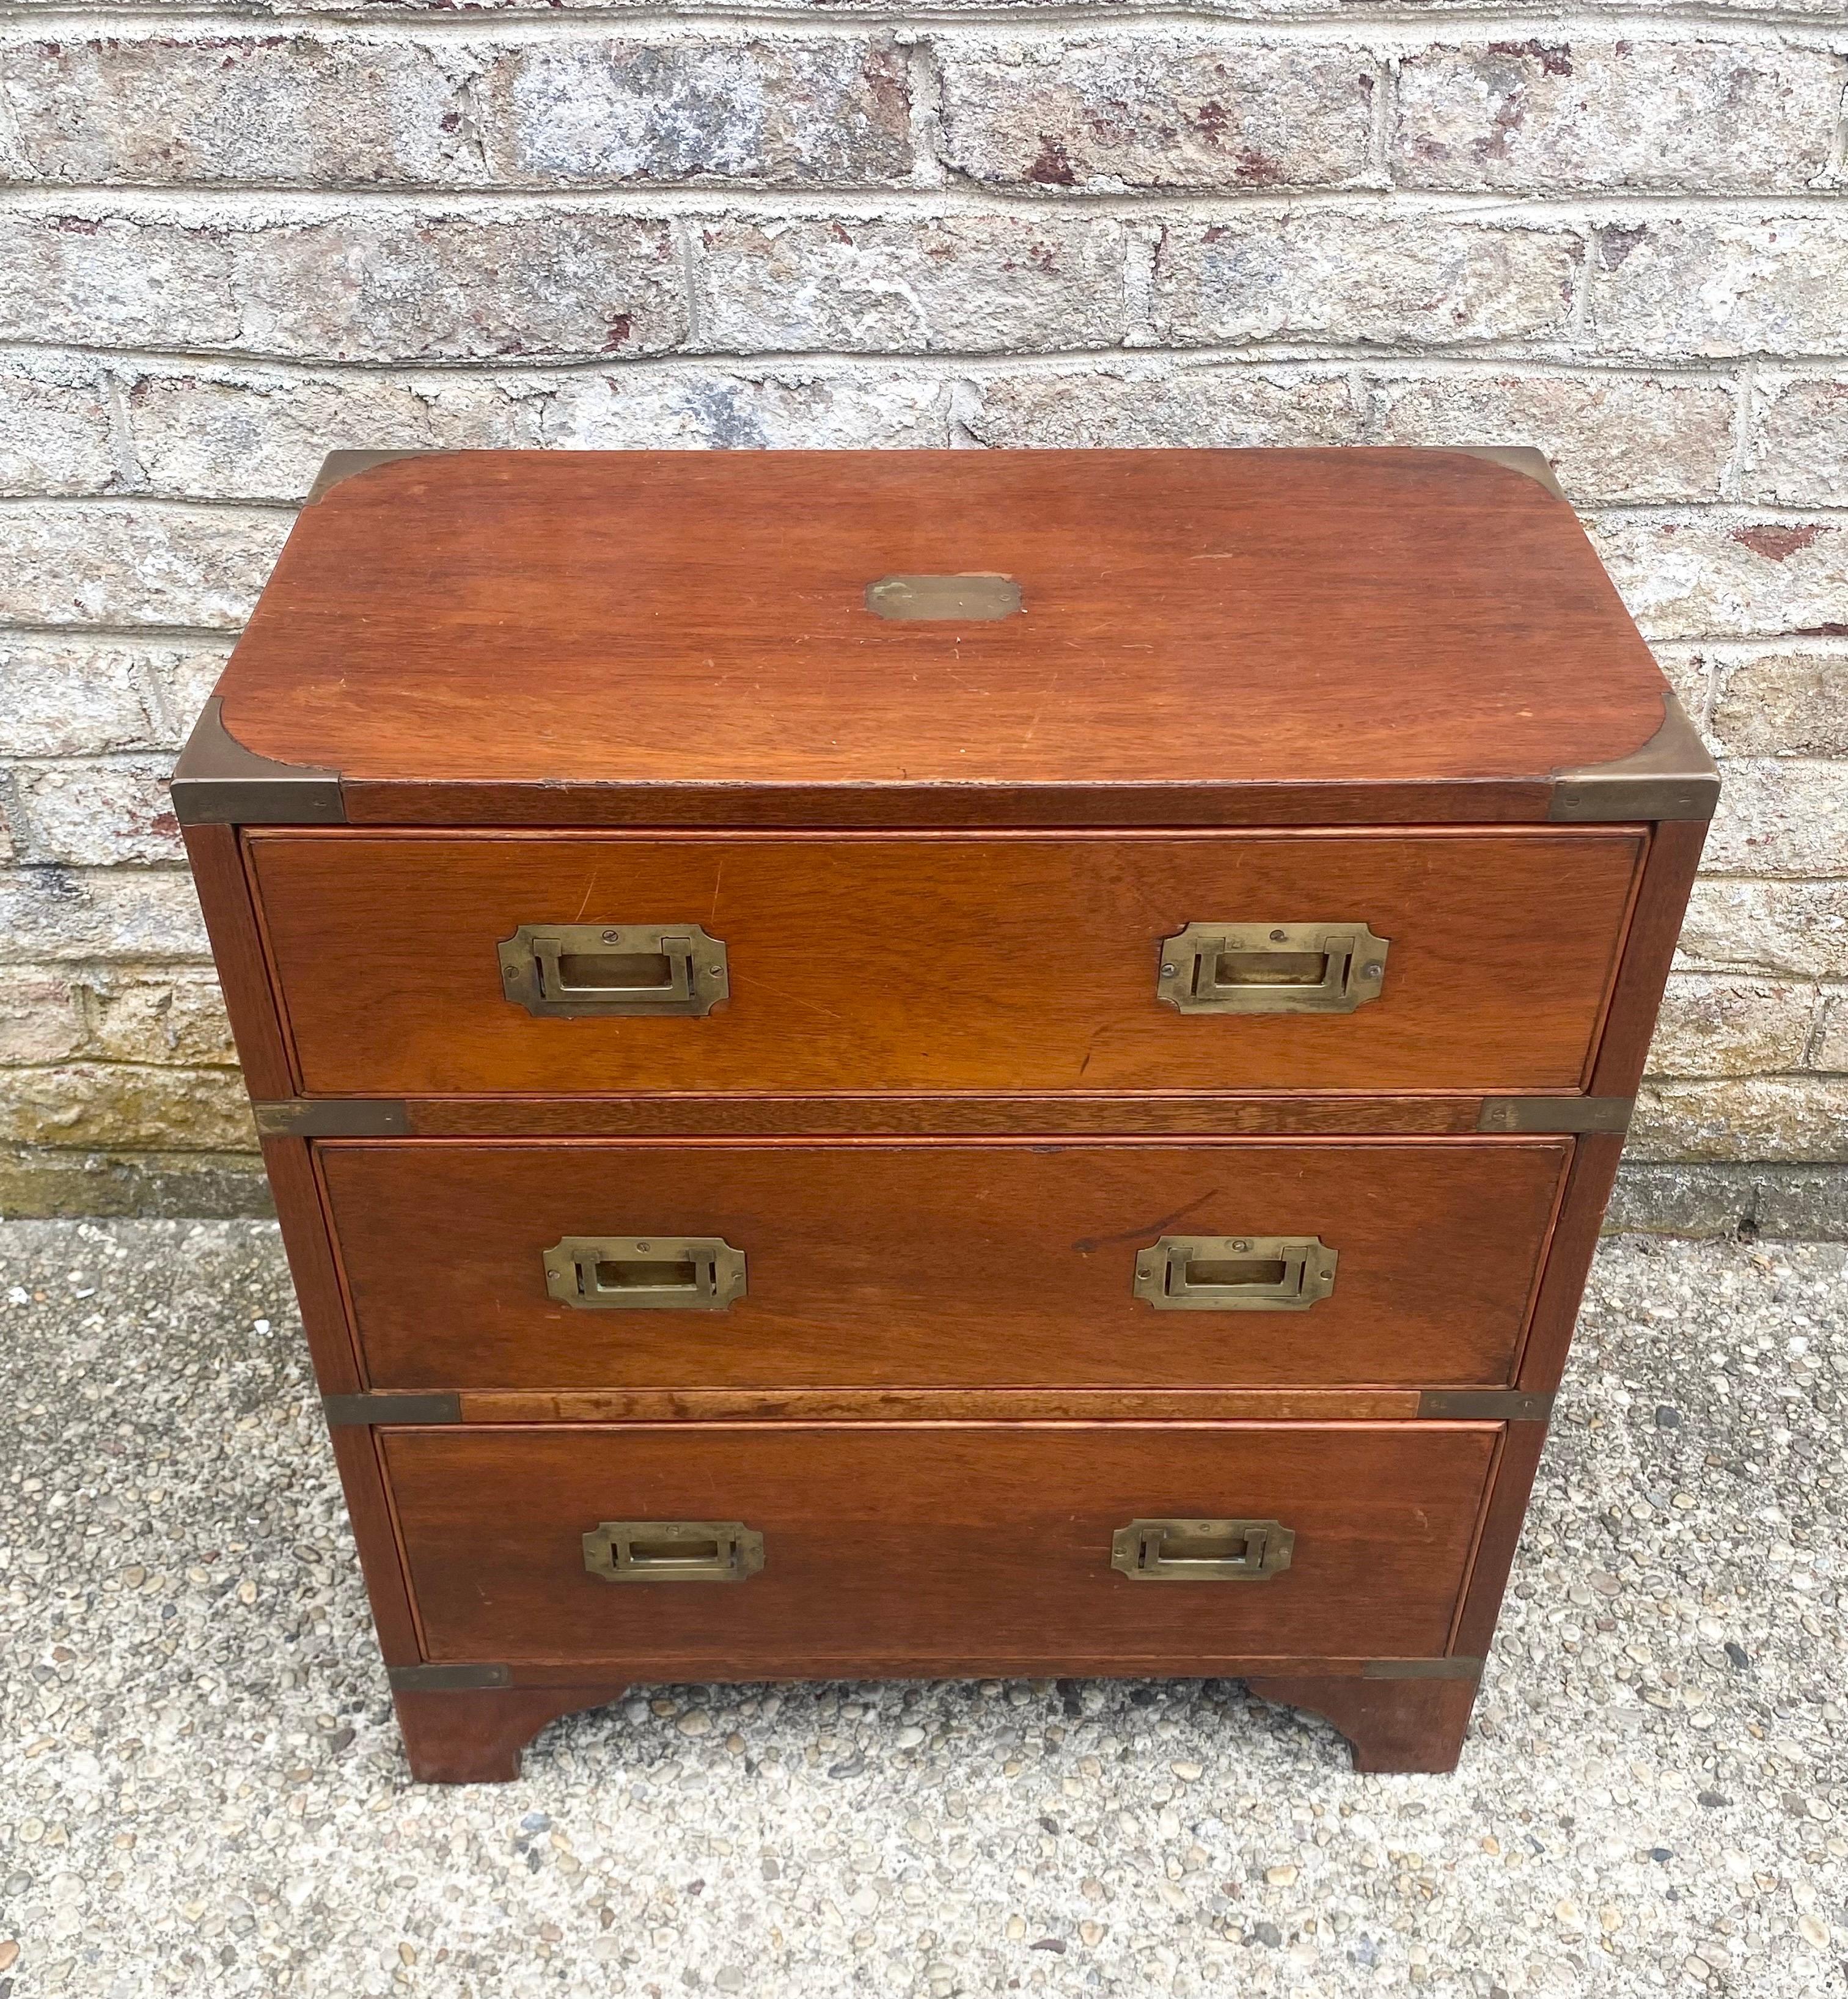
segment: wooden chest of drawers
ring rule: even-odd
[[[1450,1768],[1462,1742],[1716,781],[1542,461],[1527,452],[1199,452],[990,454],[340,454],[330,461],[175,778],[412,1765],[431,1779],[506,1778],[545,1722],[640,1681],[884,1675],[1220,1674],[1332,1717],[1367,1770]]]

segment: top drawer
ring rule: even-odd
[[[1583,1087],[1614,972],[1645,837],[1638,829],[1516,829],[1321,833],[674,835],[251,831],[247,849],[302,1090],[348,1094],[1279,1090],[1538,1092]],[[572,941],[564,973],[585,1006],[607,1005],[599,980],[636,985],[647,1007],[678,968],[636,932],[694,925],[725,945],[724,1000],[708,1013],[536,1013],[512,996],[528,982],[498,948],[528,928],[577,925],[619,931],[602,961]],[[1340,984],[1340,953],[1316,954],[1310,925],[1389,940],[1382,975],[1368,986],[1353,968],[1350,1010],[1300,1010],[1317,988]],[[1184,1010],[1163,997],[1192,979],[1208,998],[1260,1010]],[[1208,948],[1196,979],[1191,948],[1163,950],[1191,924]],[[1214,958],[1215,932],[1253,948]]]

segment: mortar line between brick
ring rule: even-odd
[[[193,224],[245,235],[397,208],[410,219],[500,220],[524,210],[647,223],[683,217],[714,222],[783,223],[807,218],[847,222],[927,217],[1030,217],[1036,223],[1142,220],[1235,222],[1249,215],[1327,213],[1372,223],[1387,217],[1402,223],[1480,220],[1510,227],[1574,232],[1636,217],[1683,217],[1695,211],[1749,224],[1799,221],[1848,224],[1840,198],[1812,190],[1647,192],[1564,189],[1547,192],[1349,186],[1051,194],[1042,188],[1016,190],[997,185],[784,187],[740,185],[487,187],[318,184],[312,188],[227,180],[207,185],[86,182],[13,185],[0,189],[0,213],[121,222],[138,227]]]
[[[1234,9],[1153,5],[1125,16],[1117,4],[1099,4],[955,9],[874,8],[820,17],[799,6],[637,7],[612,17],[587,8],[564,12],[521,8],[460,19],[437,18],[415,11],[213,7],[0,6],[0,30],[34,40],[44,30],[78,30],[96,35],[275,33],[435,41],[723,36],[744,29],[793,39],[857,40],[873,34],[973,33],[983,40],[1042,40],[1045,29],[1125,38],[1190,30],[1251,41],[1349,43],[1371,39],[1409,47],[1545,37],[1555,43],[1586,36],[1663,43],[1722,39],[1742,43],[1839,43],[1841,29],[1825,18],[1796,10],[1741,13],[1717,6],[1669,12],[1635,4],[1501,13],[1492,5],[1457,8],[1437,17],[1418,6],[1358,6],[1273,18]]]
[[[633,356],[429,358],[371,361],[288,356],[235,350],[36,343],[18,338],[0,343],[0,366],[12,360],[85,359],[154,374],[179,366],[276,383],[411,377],[524,383],[577,376],[768,369],[889,375],[896,370],[1064,373],[1077,365],[1181,370],[1257,369],[1338,371],[1360,365],[1393,376],[1520,373],[1541,379],[1656,378],[1718,383],[1730,381],[1746,358],[1791,375],[1848,372],[1848,361],[1839,352],[1758,357],[1655,357],[1645,355],[1572,355],[1550,345],[1487,341],[1451,352],[1372,343],[1255,342],[1249,345],[1153,346],[1126,353],[1116,347],[1070,348],[1035,352],[798,349],[671,351]]]

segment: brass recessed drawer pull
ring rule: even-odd
[[[1111,1567],[1135,1580],[1171,1582],[1267,1581],[1291,1565],[1295,1536],[1293,1531],[1274,1519],[1136,1519],[1118,1530],[1113,1537]]]
[[[1132,1291],[1159,1310],[1302,1311],[1333,1293],[1339,1252],[1323,1245],[1319,1237],[1164,1237],[1137,1254]]]
[[[726,944],[695,923],[610,925],[575,923],[523,925],[498,946],[502,987],[506,996],[538,1017],[564,1018],[619,1016],[703,1016],[730,994]]]
[[[1381,994],[1389,940],[1375,937],[1364,922],[1256,923],[1192,923],[1162,944],[1156,996],[1184,1013],[1251,1014],[1350,1012]]]
[[[761,1571],[765,1561],[763,1535],[739,1522],[677,1521],[605,1521],[582,1536],[584,1566],[588,1572],[612,1582],[737,1582]]]
[[[543,1252],[548,1294],[558,1302],[577,1308],[724,1311],[747,1292],[746,1255],[718,1237],[567,1238]]]

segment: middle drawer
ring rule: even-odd
[[[1087,1141],[327,1141],[315,1147],[369,1385],[383,1390],[820,1388],[1502,1386],[1513,1377],[1573,1141],[1547,1139]]]

